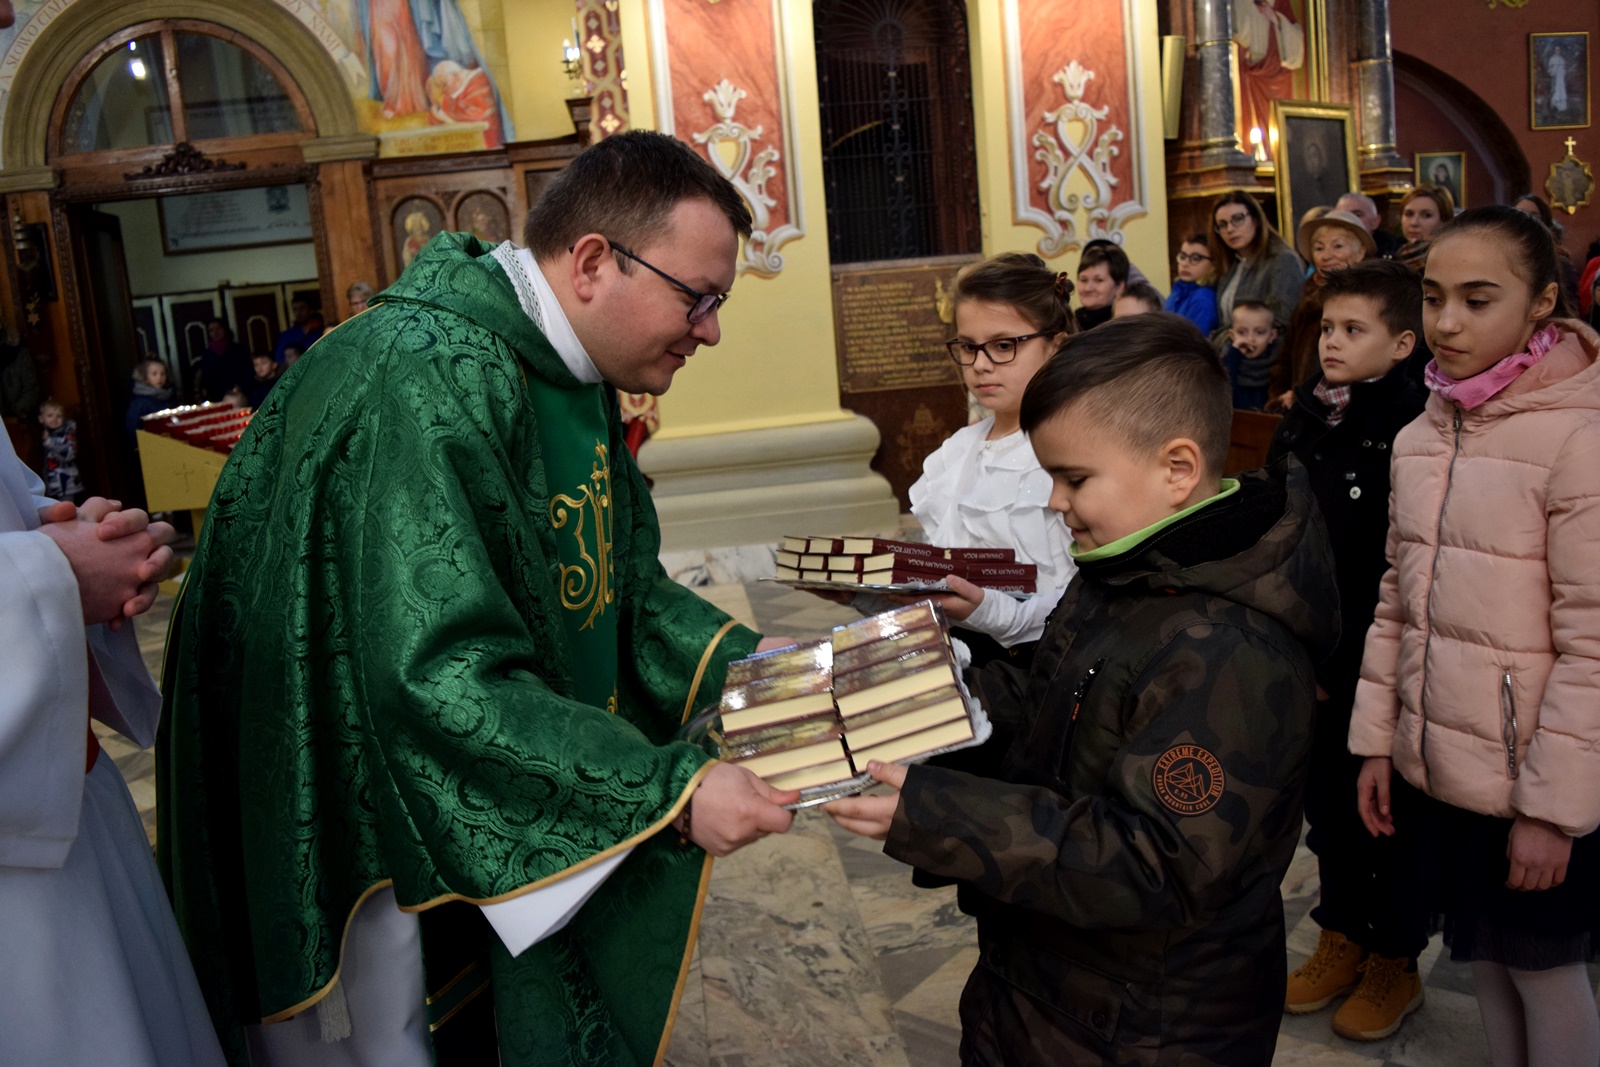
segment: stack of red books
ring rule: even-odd
[[[923,544],[870,537],[787,536],[776,552],[778,579],[811,583],[876,586],[908,584],[937,584],[953,574],[979,586],[1004,591],[1033,592],[1038,578],[1036,565],[1017,562],[1013,550],[1006,548],[944,548]]]
[[[230,453],[248,425],[253,414],[252,409],[208,402],[203,404],[169,408],[143,417],[140,429],[224,454]]]

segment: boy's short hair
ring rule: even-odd
[[[53,398],[48,398],[39,405],[39,414],[53,411],[65,415],[66,411],[65,405],[61,402]]]
[[[1129,276],[1130,262],[1125,252],[1113,245],[1096,245],[1085,250],[1080,258],[1076,273],[1080,275],[1086,270],[1104,263],[1114,284],[1125,285]]]
[[[1420,339],[1423,334],[1422,309],[1422,290],[1417,274],[1398,261],[1369,259],[1330,273],[1322,289],[1323,303],[1334,297],[1359,296],[1371,299],[1385,328],[1395,337],[1409,330]]]
[[[1046,365],[1037,372],[1024,393],[1020,413],[1021,428],[1029,434],[1069,408],[1120,437],[1132,447],[1153,452],[1172,438],[1187,437],[1197,442],[1208,473],[1221,474],[1229,451],[1233,416],[1231,386],[1217,352],[1193,323],[1181,316],[1164,311],[1112,320],[1094,330],[1069,336]]]
[[[1254,299],[1238,300],[1233,306],[1233,315],[1237,315],[1238,311],[1257,311],[1266,313],[1272,321],[1273,326],[1276,327],[1277,314],[1270,305],[1263,301]]]
[[[1136,299],[1145,304],[1147,311],[1161,311],[1164,304],[1160,292],[1147,282],[1140,282],[1127,285],[1117,299]]]

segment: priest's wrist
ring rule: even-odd
[[[672,824],[680,836],[680,844],[686,845],[691,843],[691,832],[693,796],[691,795],[677,818]]]

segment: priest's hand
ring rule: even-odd
[[[900,791],[906,779],[907,769],[904,765],[871,761],[868,765],[868,772],[881,783],[890,787],[891,791],[844,798],[824,805],[823,809],[844,829],[860,835],[878,840],[885,840],[900,801]]]
[[[77,580],[86,624],[105,622],[118,629],[124,620],[150,609],[157,593],[157,584],[170,568],[173,556],[169,545],[176,535],[172,525],[162,522],[152,523],[144,510],[121,508],[118,502],[95,496],[79,507],[63,501],[40,510],[41,532],[55,541],[72,567]]]
[[[729,763],[717,763],[706,775],[693,795],[687,836],[713,856],[725,856],[769,834],[787,832],[794,816],[781,805],[798,802],[799,792],[775,790],[748,770]]]

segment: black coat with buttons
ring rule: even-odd
[[[1336,427],[1328,424],[1329,407],[1313,391],[1322,380],[1320,372],[1296,388],[1294,404],[1278,426],[1269,453],[1269,464],[1292,452],[1310,474],[1312,489],[1327,526],[1335,560],[1342,626],[1336,649],[1317,669],[1318,682],[1329,695],[1332,705],[1347,711],[1353,701],[1367,631],[1373,619],[1382,577],[1387,570],[1386,545],[1389,522],[1390,468],[1393,441],[1398,432],[1422,413],[1428,393],[1401,364],[1380,380],[1355,384],[1345,416]]]

